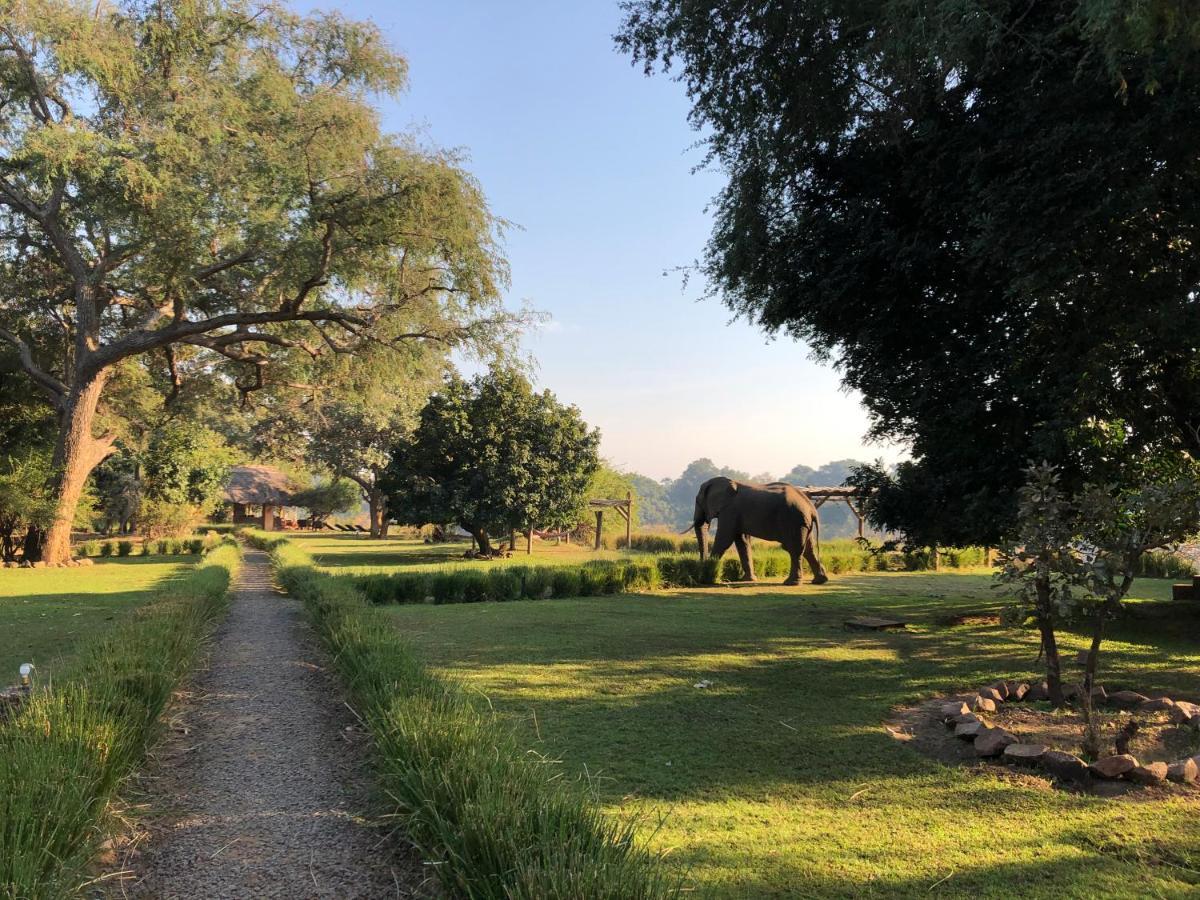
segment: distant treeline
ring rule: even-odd
[[[700,485],[711,477],[724,476],[738,480],[762,482],[782,481],[797,485],[839,486],[843,484],[854,468],[863,463],[852,459],[837,460],[816,468],[801,464],[781,475],[766,473],[753,474],[727,467],[717,466],[711,459],[703,458],[691,462],[677,478],[660,481],[635,473],[627,476],[632,483],[639,503],[639,520],[642,527],[659,525],[679,529],[690,523],[695,496]],[[855,536],[857,521],[842,502],[823,505],[820,513],[822,538]]]

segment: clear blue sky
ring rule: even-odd
[[[616,0],[522,0],[516,3],[469,0],[406,2],[359,0],[337,6],[349,16],[374,20],[410,62],[409,88],[399,100],[385,104],[385,123],[391,131],[419,131],[431,144],[464,150],[496,213],[518,225],[505,242],[512,270],[512,305],[525,301],[553,316],[553,324],[525,340],[538,364],[537,379],[603,431],[602,453],[616,465],[658,478],[677,475],[689,461],[704,456],[748,472],[782,474],[798,463],[815,466],[843,457],[896,459],[896,449],[863,445],[866,417],[854,396],[842,392],[836,373],[809,360],[806,347],[786,339],[771,342],[715,301],[697,302],[702,287],[662,273],[700,256],[712,222],[704,207],[722,184],[717,172],[692,172],[702,157],[687,121],[688,104],[682,86],[662,76],[647,78],[614,49],[611,37],[621,21]],[[327,3],[296,2],[297,8],[332,7]]]

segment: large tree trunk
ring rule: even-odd
[[[98,403],[108,373],[102,370],[89,378],[83,379],[71,390],[64,403],[54,458],[56,477],[55,491],[56,497],[55,513],[40,550],[40,558],[48,564],[65,563],[71,558],[70,536],[78,502],[87,479],[95,467],[113,452],[113,437],[94,438],[92,430]]]
[[[485,556],[491,556],[493,552],[486,530],[482,527],[468,524],[463,524],[463,528],[475,538],[479,553]]]
[[[384,539],[387,535],[387,497],[382,491],[376,488],[370,488],[367,492],[367,497],[369,509],[370,529],[370,537],[376,539]]]

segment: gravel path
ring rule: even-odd
[[[148,823],[149,835],[131,861],[138,880],[124,883],[124,892],[139,898],[374,898],[411,896],[422,878],[419,860],[403,857],[375,830],[356,821],[355,811],[363,806],[363,789],[359,782],[365,739],[357,729],[345,730],[353,721],[330,677],[317,663],[322,661],[297,603],[274,589],[268,559],[263,552],[247,550],[228,617],[217,633],[206,670],[198,675],[174,733],[166,740],[148,780],[151,806],[167,812],[162,820]]]

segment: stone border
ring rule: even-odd
[[[1156,786],[1168,781],[1180,784],[1193,784],[1200,780],[1200,754],[1169,763],[1157,762],[1143,765],[1131,754],[1116,754],[1100,758],[1090,765],[1076,755],[1038,744],[1024,744],[1013,734],[1002,728],[989,726],[979,715],[996,712],[1001,704],[1046,700],[1050,696],[1046,682],[1031,686],[1027,683],[1000,681],[960,700],[943,702],[940,711],[941,720],[961,740],[972,741],[977,756],[1027,768],[1039,768],[1060,782],[1088,785],[1093,777],[1109,781],[1123,779],[1147,786]],[[1144,712],[1169,712],[1172,723],[1200,731],[1200,705],[1163,696],[1151,697],[1129,690],[1107,693],[1101,685],[1092,688],[1092,702],[1122,710]],[[1063,690],[1068,699],[1077,699],[1080,690],[1073,688]]]

